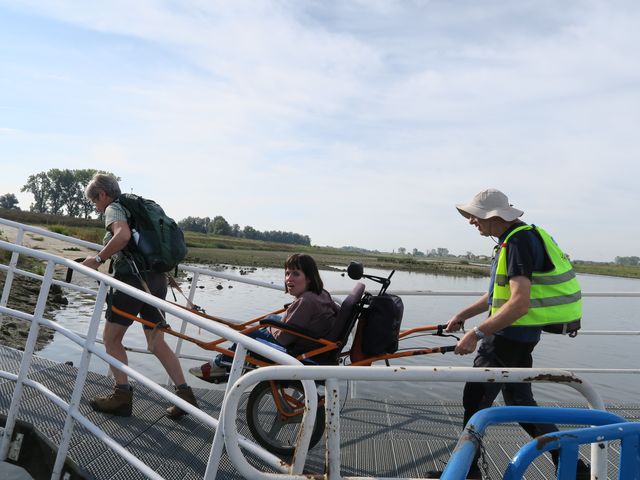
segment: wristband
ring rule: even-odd
[[[480,330],[476,325],[473,329],[475,335],[478,340],[481,340],[485,338],[485,333]]]

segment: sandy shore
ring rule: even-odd
[[[92,250],[74,245],[64,241],[31,233],[25,233],[23,245],[36,250],[40,250],[69,259],[76,259],[95,254]],[[16,276],[13,281],[7,307],[33,314],[40,288],[40,282],[21,276]],[[0,317],[0,344],[23,350],[31,323],[27,321],[21,320],[6,315]],[[53,285],[49,294],[45,316],[51,319],[54,311],[62,305],[66,304],[66,300],[60,287]],[[52,340],[54,331],[46,328],[40,328],[36,347],[37,351]],[[4,226],[0,226],[0,238],[14,243],[18,230]],[[0,292],[4,286],[5,272],[0,272]],[[8,263],[9,255],[7,255],[4,263]]]
[[[26,231],[23,241],[24,246],[38,250],[43,250],[50,253],[67,258],[73,259],[81,257],[85,257],[96,252],[81,246],[77,246],[64,241],[27,232]],[[6,239],[10,242],[14,242],[17,235],[17,229],[11,228],[0,224],[0,238]]]

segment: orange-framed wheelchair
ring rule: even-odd
[[[195,310],[200,315],[225,324],[247,335],[259,329],[267,327],[284,331],[296,337],[314,342],[318,346],[310,350],[300,351],[294,347],[289,349],[277,344],[267,343],[272,347],[287,353],[307,365],[347,365],[368,366],[383,360],[388,366],[390,360],[404,357],[453,351],[455,345],[426,348],[414,348],[400,349],[398,343],[415,335],[429,332],[433,335],[456,337],[444,334],[445,325],[422,326],[403,331],[399,330],[403,314],[403,307],[401,298],[386,293],[395,270],[387,278],[364,274],[362,263],[351,262],[346,270],[352,280],[368,279],[381,284],[380,291],[375,295],[365,291],[365,284],[357,282],[350,293],[341,303],[334,330],[325,338],[316,338],[303,328],[270,318],[271,314],[284,312],[286,307],[242,323],[234,323]],[[255,440],[272,453],[290,457],[294,452],[300,424],[305,407],[304,389],[299,381],[287,381],[280,380],[259,382],[250,392],[247,400],[246,413],[247,424]],[[222,338],[207,342],[173,330],[166,326],[159,330],[194,343],[204,349],[233,357],[234,351],[221,345],[228,340]],[[325,428],[324,396],[319,392],[317,413],[310,444],[311,448],[321,439]],[[274,364],[270,360],[247,351],[245,366],[246,370]],[[151,327],[155,324],[112,307],[114,312]]]

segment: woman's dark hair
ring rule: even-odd
[[[301,270],[309,281],[309,290],[317,294],[322,293],[324,287],[315,260],[310,255],[304,254],[292,254],[285,262],[285,269],[294,269]],[[285,292],[289,292],[285,281]]]

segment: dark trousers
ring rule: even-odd
[[[471,417],[479,410],[490,407],[497,396],[501,391],[506,405],[525,406],[537,406],[532,393],[532,387],[530,383],[469,383],[464,386],[463,402],[465,427]],[[537,343],[524,343],[506,339],[498,335],[484,338],[474,361],[474,367],[482,368],[492,367],[531,368],[533,364],[532,353]],[[533,438],[544,434],[559,431],[555,425],[546,424],[520,423],[521,427]],[[551,453],[554,463],[557,464],[558,452],[554,449]]]

